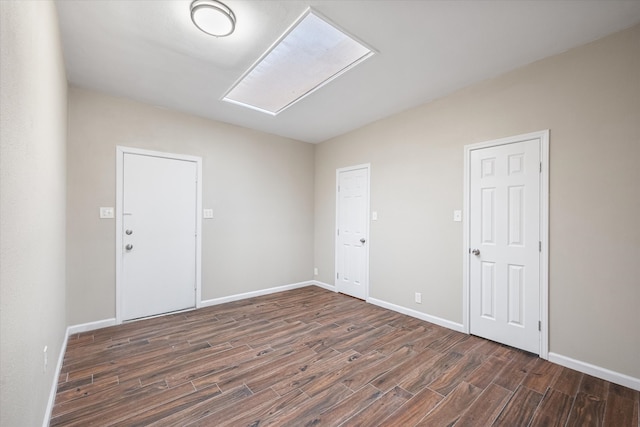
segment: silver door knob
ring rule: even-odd
[[[480,250],[478,249],[474,249],[470,252],[474,255],[478,256],[480,254]]]
[[[130,229],[127,229],[125,232],[126,235],[130,235],[134,232]]]
[[[360,242],[364,244],[366,241],[366,239],[365,238],[361,238],[360,241]]]
[[[127,244],[125,247],[125,249],[130,251],[131,250],[133,249],[133,245],[131,244]]]

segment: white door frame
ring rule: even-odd
[[[195,307],[200,309],[201,305],[201,266],[202,202],[202,157],[168,153],[120,146],[116,146],[116,204],[115,208],[116,230],[116,324],[120,324],[123,322],[122,313],[122,296],[123,298],[122,281],[123,276],[122,267],[123,243],[122,239],[123,227],[122,215],[123,211],[124,183],[123,177],[124,169],[124,154],[135,154],[163,158],[195,162],[197,167],[196,210],[196,284]]]
[[[336,292],[339,292],[339,280],[337,279],[338,265],[338,254],[339,244],[337,232],[339,223],[339,193],[338,189],[340,173],[361,169],[366,169],[367,173],[366,201],[367,219],[365,226],[366,234],[365,257],[365,278],[366,282],[365,291],[365,301],[369,301],[369,258],[370,236],[370,197],[371,175],[371,167],[370,163],[340,168],[336,169],[336,185],[335,189],[336,199],[336,217],[334,231],[335,245],[334,250],[335,254],[334,265],[334,287]]]
[[[548,288],[549,282],[548,271],[549,237],[549,129],[541,131],[498,139],[464,146],[464,188],[463,211],[463,328],[465,333],[470,334],[470,283],[469,268],[470,258],[469,253],[470,223],[469,219],[470,197],[469,178],[470,180],[471,152],[474,150],[513,143],[534,139],[540,139],[540,159],[541,163],[540,184],[540,240],[541,244],[540,259],[540,310],[541,330],[539,352],[539,356],[544,359],[548,359],[549,330],[548,309]]]

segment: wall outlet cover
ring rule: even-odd
[[[114,218],[114,208],[112,207],[100,207],[99,210],[99,217],[102,219],[107,219]]]

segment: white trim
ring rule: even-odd
[[[197,168],[196,201],[196,292],[194,304],[194,308],[201,308],[201,286],[202,246],[202,158],[197,156],[170,153],[120,146],[116,146],[116,207],[115,211],[116,219],[116,293],[116,324],[120,324],[123,322],[121,304],[122,292],[121,288],[122,284],[122,252],[123,248],[122,239],[122,204],[124,192],[123,184],[124,186],[123,177],[124,167],[123,162],[124,158],[124,154],[134,154],[179,160],[195,162]]]
[[[68,343],[69,336],[79,333],[103,328],[115,325],[117,320],[114,318],[69,326],[66,329],[63,342],[61,346],[51,388],[47,406],[43,422],[43,427],[48,427],[50,424],[51,416],[57,392],[57,387]]]
[[[559,365],[591,375],[635,390],[640,391],[640,379],[588,363],[555,353],[549,351],[548,356],[548,360]]]
[[[50,423],[51,416],[57,392],[57,387],[61,370],[63,363],[68,341],[69,334],[69,328],[67,328],[65,334],[61,347],[60,352],[55,370],[53,377],[52,384],[48,401],[43,421],[43,427],[48,427]]]
[[[108,327],[116,325],[117,323],[115,318],[110,318],[97,321],[82,324],[72,325],[67,328],[67,334],[70,335],[94,330]]]
[[[370,245],[370,216],[371,172],[371,164],[368,163],[345,167],[336,169],[336,181],[335,185],[336,205],[336,212],[334,230],[334,257],[334,287],[337,292],[339,292],[338,280],[336,276],[338,271],[338,243],[337,232],[339,221],[339,179],[340,173],[352,171],[360,169],[366,169],[367,173],[366,203],[367,217],[365,224],[366,232],[365,259],[365,264],[364,268],[365,272],[365,302],[369,297],[369,267],[370,255],[369,251]]]
[[[296,289],[317,284],[313,280],[280,286],[254,291],[217,298],[201,301],[201,307],[207,307],[226,303],[261,296],[284,291]]]
[[[470,168],[470,152],[465,145],[464,149],[463,182],[463,209],[462,213],[463,225],[463,248],[462,252],[463,262],[463,286],[462,299],[463,311],[462,316],[464,333],[470,334],[469,309],[470,311],[469,298],[469,291],[470,293],[469,282],[470,278],[469,271],[469,258],[468,249],[470,248],[469,241],[469,232],[470,222],[468,218],[470,200],[469,182]]]
[[[116,290],[115,295],[116,323],[122,323],[121,304],[121,291],[122,247],[122,204],[123,192],[124,153],[127,148],[116,146],[116,188],[115,217],[116,221],[115,236],[115,246],[116,250],[115,259],[115,284]]]
[[[520,142],[535,139],[540,139],[540,160],[542,164],[542,170],[540,176],[540,238],[542,245],[540,256],[540,318],[542,325],[540,337],[539,356],[544,359],[549,359],[548,346],[549,340],[548,289],[549,283],[548,270],[549,246],[549,129],[546,130],[518,135],[464,146],[464,183],[463,206],[463,332],[470,333],[470,323],[469,314],[470,306],[469,295],[470,291],[469,280],[469,238],[470,230],[469,211],[470,207],[469,174],[471,151],[479,149]]]
[[[542,165],[540,187],[540,216],[541,220],[540,227],[540,241],[542,241],[540,259],[540,299],[541,297],[540,317],[542,324],[540,347],[540,357],[544,359],[549,359],[549,309],[548,305],[549,299],[549,271],[548,267],[549,261],[549,196],[550,192],[549,177],[549,165],[550,157],[549,144],[550,132],[548,129],[540,132],[541,158],[540,158]]]
[[[316,286],[333,292],[337,292],[337,290],[335,286],[322,282],[314,280],[313,280],[309,283]]]
[[[367,302],[381,307],[387,309],[432,323],[456,331],[465,333],[464,326],[465,325],[427,314],[411,309],[374,298],[370,297]]]
[[[203,170],[202,166],[203,162],[201,157],[195,157],[197,166],[196,201],[196,269],[196,284],[195,307],[196,309],[201,307],[202,277],[202,234],[203,200]]]

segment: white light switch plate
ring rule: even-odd
[[[213,209],[203,209],[203,218],[206,219],[212,219],[213,217]]]
[[[453,215],[453,221],[457,222],[461,222],[462,220],[462,214],[461,210],[454,210]]]
[[[100,219],[107,219],[114,218],[114,208],[112,207],[100,207],[99,210],[99,215]]]
[[[377,221],[378,219],[378,215],[377,211],[373,211],[372,214],[372,221]]]

